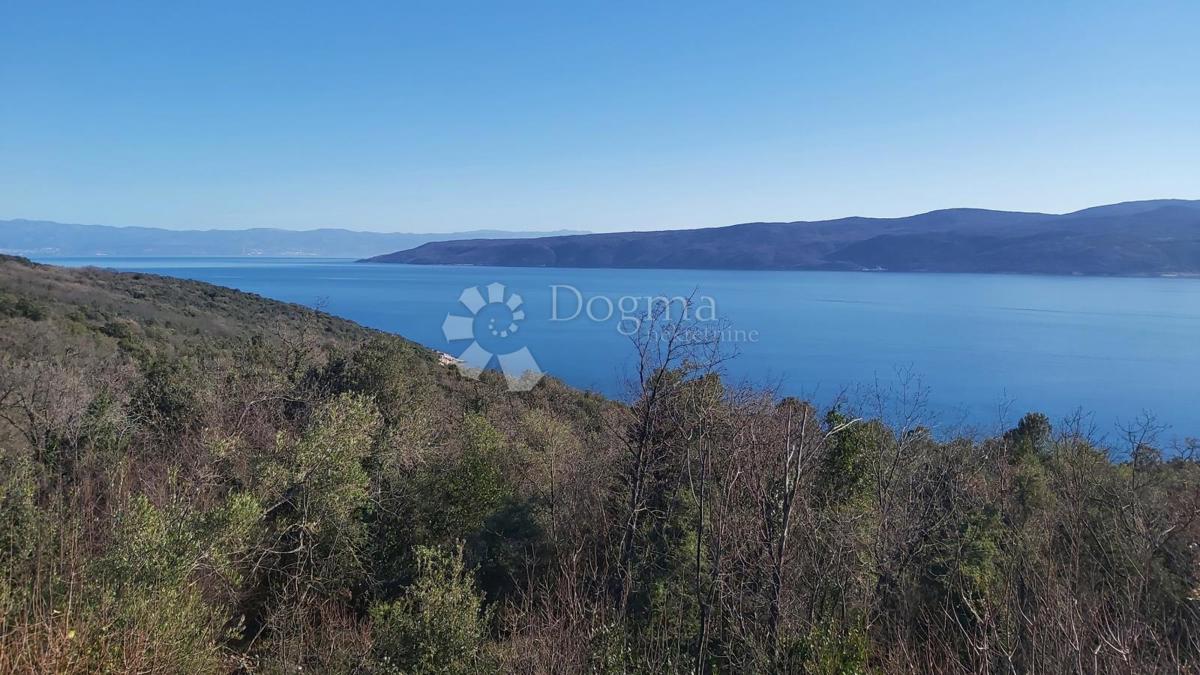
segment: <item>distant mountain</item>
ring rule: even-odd
[[[984,272],[1108,275],[1200,274],[1200,200],[1153,200],[1101,206],[1061,215],[954,208],[899,218],[852,217],[825,221],[780,223],[762,222],[703,229],[562,236],[527,239],[458,240],[429,243],[405,251],[369,258],[367,262],[511,266],[728,269],[774,269]]]
[[[0,253],[34,256],[290,256],[361,258],[399,249],[411,248],[428,242],[463,239],[513,238],[581,234],[577,231],[533,232],[517,232],[493,230],[430,234],[361,232],[342,229],[321,229],[302,231],[263,228],[239,230],[171,230],[156,228],[65,224],[47,221],[9,220],[0,222]]]

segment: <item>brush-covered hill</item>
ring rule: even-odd
[[[543,379],[531,392],[507,393],[499,375],[469,381],[424,347],[309,309],[205,284],[150,275],[52,267],[0,255],[0,672],[278,673],[869,672],[1074,672],[1082,662],[1096,672],[1193,672],[1200,659],[1200,466],[1186,452],[1165,457],[1148,428],[1115,456],[1070,424],[1058,429],[1035,413],[993,438],[936,439],[907,408],[898,427],[851,407],[823,410],[767,392],[728,386],[701,361],[706,345],[688,349],[686,325],[664,349],[647,348],[631,400],[620,404]]]
[[[443,241],[368,259],[367,262],[512,266],[782,270],[852,270],[1110,275],[1200,274],[1200,201],[1154,200],[1096,207],[1061,215],[952,208],[903,218],[847,218],[817,222],[749,223],[718,228],[511,239]]]

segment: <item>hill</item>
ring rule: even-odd
[[[570,231],[546,232],[512,232],[496,230],[480,230],[450,233],[377,233],[328,228],[302,231],[267,228],[236,230],[170,230],[158,228],[68,224],[46,221],[8,220],[0,222],[0,253],[40,257],[141,256],[210,256],[227,257],[250,256],[287,257],[294,256],[359,258],[401,248],[411,248],[431,241],[465,239],[516,238],[580,233]]]
[[[530,392],[507,392],[495,373],[473,382],[420,346],[316,311],[210,285],[143,274],[58,268],[0,255],[0,672],[278,673],[913,672],[1100,672],[1194,672],[1200,660],[1200,470],[1196,443],[1165,456],[1150,426],[1134,430],[1120,449],[1099,446],[1074,423],[1057,427],[1033,412],[996,437],[935,438],[907,396],[829,410],[721,381],[717,357],[685,322],[648,325],[629,401],[613,402],[545,378]]]
[[[509,239],[442,241],[366,260],[384,263],[514,266],[782,270],[850,270],[1111,275],[1200,274],[1200,201],[1157,200],[1100,206],[1062,215],[965,209],[942,210],[901,218],[847,218],[816,222],[750,223],[717,228]]]

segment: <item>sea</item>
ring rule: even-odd
[[[906,426],[924,426],[941,435],[996,433],[1012,426],[1027,411],[1043,412],[1060,429],[1078,429],[1119,448],[1131,429],[1154,429],[1163,447],[1200,434],[1200,280],[1187,278],[1131,278],[923,273],[512,268],[370,264],[338,259],[284,258],[91,258],[41,258],[50,264],[102,267],[198,280],[308,306],[405,337],[454,357],[487,355],[522,354],[540,370],[575,386],[619,398],[629,397],[637,362],[633,335],[648,328],[653,313],[688,322],[690,339],[720,340],[723,358],[718,366],[731,385],[773,390],[778,396],[799,396],[824,406],[837,405]]]

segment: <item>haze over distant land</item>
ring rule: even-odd
[[[499,237],[513,238],[577,234],[582,232],[569,230],[549,232],[518,232],[495,230],[478,230],[438,234],[365,232],[328,228],[302,231],[266,228],[238,230],[170,230],[157,228],[67,224],[45,221],[9,220],[0,222],[0,253],[36,256],[209,256],[231,257],[244,256],[287,257],[293,256],[358,258],[386,251],[414,247],[431,241]]]
[[[1061,215],[962,208],[942,210],[900,218],[852,217],[816,222],[760,222],[704,229],[556,236],[542,238],[442,241],[424,244],[413,249],[370,258],[367,262],[547,267],[744,269],[749,270],[842,270],[1021,273],[1104,275],[1200,275],[1200,200],[1163,199],[1099,206]]]

